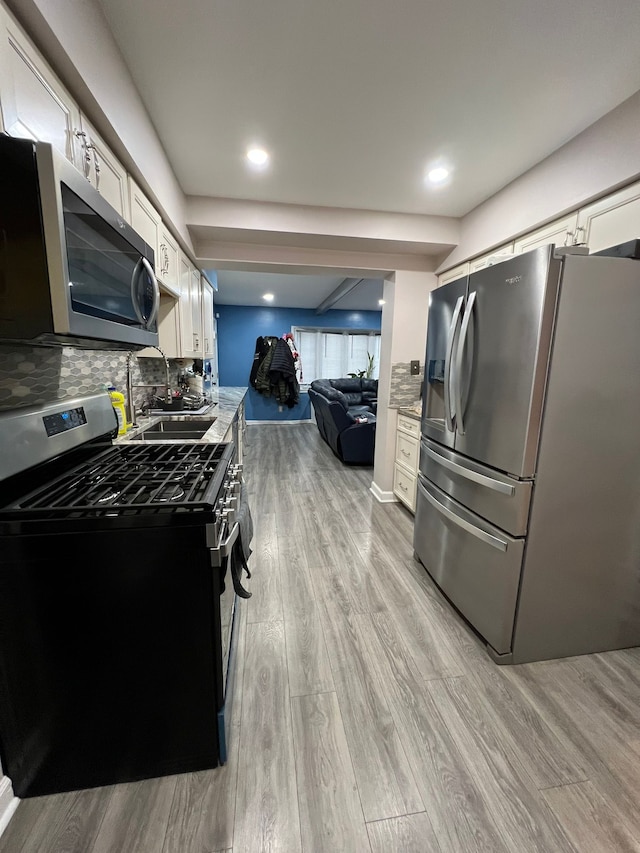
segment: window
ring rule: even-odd
[[[373,355],[373,367],[370,378],[378,378],[380,358],[380,332],[370,331],[312,329],[300,327],[292,329],[296,346],[300,356],[302,371],[302,384],[306,386],[316,379],[345,377],[350,373],[366,372],[369,366],[369,358]]]

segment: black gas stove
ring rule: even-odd
[[[10,513],[28,513],[29,517],[62,518],[137,516],[143,513],[210,510],[224,486],[224,480],[232,457],[232,447],[225,445],[155,445],[114,446],[52,480],[3,507],[3,517]]]
[[[227,572],[237,545],[241,471],[233,462],[233,444],[113,444],[110,437],[117,421],[107,393],[0,414],[0,760],[18,796],[30,796],[212,767],[225,762],[237,597]]]

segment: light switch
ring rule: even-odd
[[[419,375],[420,373],[420,364],[419,360],[412,360],[410,363],[410,375]]]

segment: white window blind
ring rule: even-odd
[[[380,355],[380,332],[362,332],[358,333],[348,330],[336,330],[293,328],[292,332],[301,360],[303,378],[302,383],[306,386],[316,379],[345,377],[350,373],[358,373],[369,368],[369,355],[373,356],[373,370],[371,378],[378,378]]]

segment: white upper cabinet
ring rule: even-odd
[[[188,258],[183,252],[179,250],[180,291],[181,296],[179,309],[182,340],[182,357],[203,358],[201,327],[202,323],[200,273],[191,263]]]
[[[557,246],[568,246],[574,244],[577,225],[577,212],[574,212],[518,239],[514,244],[514,253],[520,254],[548,244],[553,243]]]
[[[161,223],[161,216],[132,178],[129,175],[130,222],[134,229],[157,254],[159,230]],[[158,259],[156,256],[155,262],[156,276],[158,269]]]
[[[38,52],[33,44],[10,14],[0,6],[0,18],[2,34],[2,45],[0,49],[0,99],[2,103],[4,127],[7,133],[13,136],[48,142],[78,167],[82,168],[82,155],[75,134],[80,128],[80,113],[76,103]]]
[[[178,245],[176,240],[170,233],[162,221],[158,230],[158,243],[156,261],[156,274],[160,283],[168,290],[177,297],[181,296],[181,291],[178,258]]]
[[[175,298],[179,298],[182,294],[178,256],[178,244],[162,221],[160,214],[134,180],[129,176],[130,223],[140,236],[153,248],[155,257],[154,267],[159,286]]]
[[[210,282],[203,276],[201,276],[202,312],[202,337],[203,353],[205,358],[212,356],[215,351],[216,343],[215,339],[214,310],[214,289]]]
[[[467,262],[447,271],[438,276],[438,286],[441,286],[450,282],[467,276],[469,272],[469,263]]]
[[[588,246],[590,252],[596,252],[627,241],[640,237],[640,183],[636,183],[580,210],[578,214],[577,231],[577,242]]]
[[[75,132],[81,155],[80,167],[89,181],[111,205],[126,221],[130,221],[129,189],[126,170],[118,160],[86,117],[81,113],[80,122],[80,129]]]
[[[495,249],[491,252],[474,259],[469,262],[469,272],[472,273],[490,266],[497,264],[513,255],[514,251],[513,242]]]
[[[191,269],[191,299],[192,319],[193,341],[192,356],[199,358],[203,358],[202,311],[202,299],[201,276],[200,271],[193,266]]]

